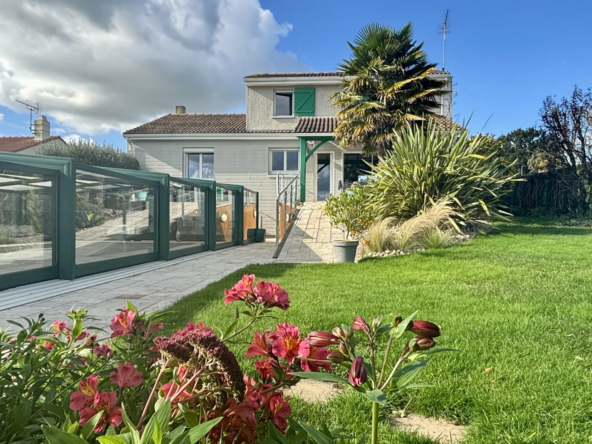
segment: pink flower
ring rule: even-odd
[[[93,354],[97,357],[105,359],[111,358],[112,352],[111,348],[109,344],[104,344],[102,345],[98,344],[94,344],[93,349]]]
[[[134,319],[136,314],[135,311],[127,309],[127,307],[125,307],[122,312],[115,316],[111,321],[110,327],[113,331],[110,337],[113,338],[118,336],[129,335],[134,333]]]
[[[67,324],[66,322],[62,322],[58,320],[57,320],[53,322],[52,326],[54,329],[56,333],[60,333],[67,329]]]
[[[247,300],[251,298],[247,298],[253,295],[253,288],[255,277],[255,275],[244,275],[242,279],[230,290],[224,289],[226,297],[223,304],[228,304],[232,302],[242,300]]]
[[[272,345],[268,341],[267,336],[270,331],[271,330],[267,330],[261,334],[257,331],[254,334],[254,342],[249,346],[245,355],[246,358],[250,358],[258,356],[272,356]]]
[[[78,411],[94,403],[98,400],[98,388],[97,390],[99,375],[91,375],[85,380],[79,380],[79,390],[72,393],[70,397],[70,408],[75,411]]]
[[[188,322],[186,326],[186,330],[189,331],[197,330],[207,332],[213,333],[213,331],[211,328],[207,328],[204,323],[205,322],[201,321],[197,325],[192,322]]]
[[[105,412],[94,429],[95,434],[101,431],[108,424],[114,427],[118,427],[122,422],[122,417],[121,408],[115,406],[116,400],[116,392],[103,392],[97,395],[97,399],[94,406],[85,408],[79,411],[80,418],[79,425],[83,426],[95,415],[101,411]]]
[[[256,369],[260,374],[264,382],[270,380],[275,374],[272,363],[276,362],[271,358],[267,358],[269,359],[259,360],[254,363]]]
[[[356,389],[360,385],[365,383],[367,379],[367,371],[362,357],[356,357],[353,362],[349,373],[348,380]]]
[[[277,284],[264,281],[259,281],[256,286],[254,292],[257,302],[262,303],[268,308],[277,307],[283,310],[287,310],[290,303],[287,292]]]
[[[177,403],[182,401],[191,397],[190,393],[184,390],[180,392],[181,386],[175,383],[168,382],[160,387],[164,397],[170,399],[172,403]]]
[[[332,371],[331,362],[322,362],[328,360],[328,358],[331,353],[327,348],[323,347],[318,347],[310,346],[310,350],[309,354],[306,359],[301,359],[300,364],[303,370],[307,372],[319,372],[321,368],[323,368],[328,371]]]
[[[339,344],[339,338],[332,334],[322,331],[313,331],[307,336],[306,341],[312,346],[322,346],[322,347],[331,345],[335,345]]]
[[[121,362],[118,364],[118,368],[117,372],[114,371],[110,373],[110,379],[113,384],[118,386],[122,390],[129,387],[137,387],[141,385],[143,380],[143,376],[142,372],[135,372],[134,365],[130,362],[125,364]]]
[[[281,393],[275,392],[270,399],[269,404],[269,408],[272,415],[275,426],[283,433],[287,428],[288,424],[286,419],[292,412],[290,407],[287,401],[288,398],[284,399]]]
[[[369,326],[363,318],[359,316],[358,316],[354,318],[354,321],[352,327],[353,330],[361,330],[368,334],[370,333],[370,329]]]
[[[138,323],[138,328],[144,332],[144,338],[147,338],[157,331],[163,328],[163,323],[159,323],[149,324],[149,328],[142,323]]]
[[[279,358],[285,358],[289,364],[292,364],[295,358],[300,357],[308,357],[310,350],[310,345],[305,341],[300,338],[300,332],[298,328],[287,323],[277,325],[277,333],[270,334],[269,338],[272,342],[272,353]]]

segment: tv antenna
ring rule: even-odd
[[[30,113],[30,124],[29,128],[32,133],[34,133],[34,127],[33,125],[32,114],[34,110],[37,115],[39,113],[41,109],[39,103],[37,103],[34,105],[16,99],[17,102],[22,104],[26,106]]]
[[[444,70],[445,72],[446,54],[446,34],[450,33],[448,21],[450,12],[450,9],[447,9],[445,15],[444,21],[441,25],[439,33],[444,35],[443,36],[443,57],[442,70]]]

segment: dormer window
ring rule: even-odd
[[[279,117],[292,117],[294,114],[293,110],[294,100],[294,91],[275,91],[274,98],[274,116]]]

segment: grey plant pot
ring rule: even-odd
[[[338,263],[355,262],[357,248],[359,244],[359,241],[335,241],[333,243],[335,258],[335,262]]]

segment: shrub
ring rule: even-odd
[[[396,135],[392,151],[388,156],[381,158],[377,166],[369,165],[371,169],[371,178],[367,186],[371,204],[381,218],[394,217],[398,220],[408,219],[416,215],[428,204],[444,200],[450,202],[454,209],[468,219],[477,219],[498,217],[509,214],[504,211],[500,200],[510,189],[509,184],[517,180],[497,156],[498,148],[497,142],[488,137],[479,135],[471,137],[466,129],[455,126],[448,132],[439,131],[433,123],[429,123],[426,128],[409,126]]]
[[[373,213],[368,204],[369,197],[367,188],[364,186],[356,186],[351,190],[345,191],[338,196],[330,195],[325,204],[324,210],[330,219],[331,225],[342,230],[346,240],[360,232],[365,231],[371,224],[374,218]]]
[[[138,161],[134,156],[123,151],[110,144],[98,144],[90,140],[84,139],[77,139],[67,142],[66,146],[59,144],[50,144],[37,150],[37,154],[49,156],[64,157],[71,158],[82,164],[91,166],[117,168],[139,170],[140,166]]]
[[[436,227],[429,230],[424,237],[422,244],[423,247],[427,249],[439,249],[444,248],[451,244],[454,238],[455,234],[454,230],[443,230]]]

